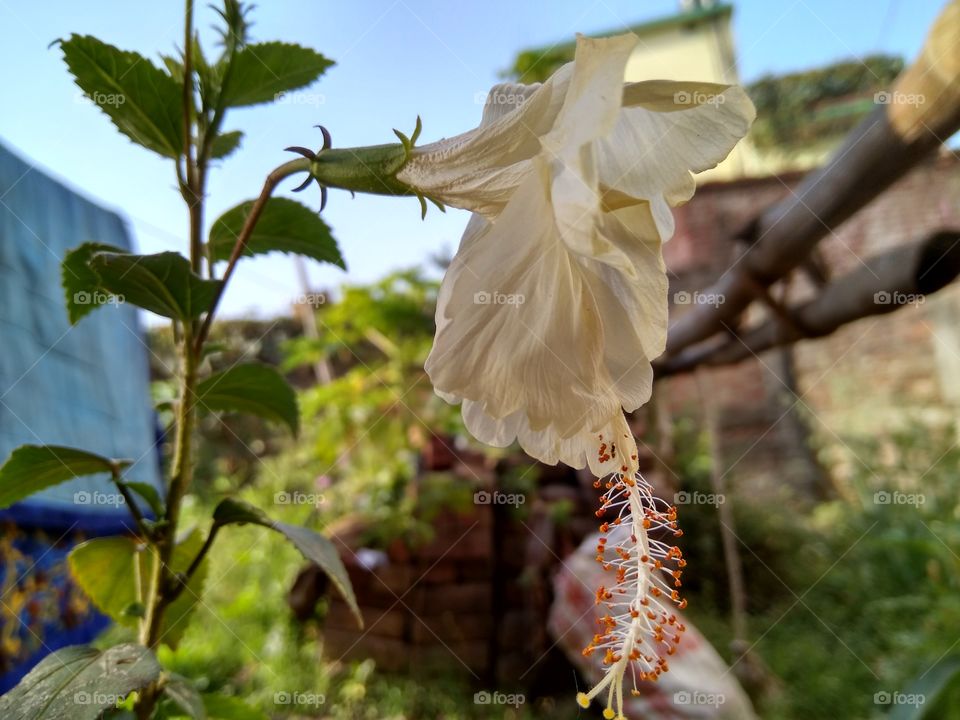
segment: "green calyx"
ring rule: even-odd
[[[357,192],[385,195],[406,196],[416,195],[416,191],[395,177],[409,160],[410,152],[403,144],[387,144],[354,148],[321,150],[311,162],[310,172],[322,185]]]
[[[398,130],[394,130],[401,143],[351,148],[331,148],[329,133],[324,128],[324,146],[315,153],[304,148],[287,148],[308,158],[310,162],[310,178],[300,189],[308,185],[310,180],[316,180],[323,191],[325,204],[326,188],[334,188],[363,193],[394,196],[416,196],[420,202],[422,218],[426,213],[428,199],[441,210],[445,211],[443,204],[398,179],[397,175],[411,159],[414,147],[422,129],[421,120],[418,116],[414,132],[409,137]]]

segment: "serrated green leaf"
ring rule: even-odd
[[[124,536],[91,539],[77,545],[68,555],[68,564],[72,577],[99,610],[122,625],[135,628],[139,625],[137,615],[128,612],[129,608],[138,604],[142,605],[146,595],[153,559],[143,544]]]
[[[117,300],[101,290],[99,277],[88,264],[95,253],[101,252],[124,253],[123,249],[102,243],[88,242],[68,252],[61,264],[62,285],[64,289],[69,322],[74,325],[83,317],[99,306]]]
[[[181,60],[172,56],[161,53],[160,57],[170,76],[178,83],[182,83],[184,71],[184,67]]]
[[[275,101],[280,93],[300,88],[310,84],[320,77],[334,63],[319,53],[299,45],[279,42],[247,44],[234,55],[231,70],[220,92],[219,103],[225,107],[236,107]]]
[[[359,627],[363,628],[363,620],[345,568],[335,547],[331,541],[322,535],[304,527],[291,525],[271,519],[260,509],[243,501],[231,498],[220,501],[213,513],[215,525],[220,526],[231,524],[254,524],[269,528],[283,534],[301,553],[304,557],[319,566],[332,581],[356,617]]]
[[[203,702],[209,720],[267,720],[267,716],[260,711],[248,705],[239,699],[230,696],[210,694],[203,696]]]
[[[68,564],[73,578],[98,609],[122,625],[136,629],[139,615],[129,611],[146,599],[156,557],[144,545],[129,537],[105,537],[92,539],[77,545],[68,555]],[[160,641],[175,648],[187,627],[190,615],[195,609],[202,594],[208,568],[206,558],[194,574],[186,588],[166,610]],[[202,546],[204,540],[201,532],[195,529],[178,542],[171,561],[171,569],[176,573],[185,573]]]
[[[313,210],[294,200],[285,198],[271,198],[267,203],[246,245],[245,255],[263,254],[275,251],[300,254],[322,262],[328,262],[345,269],[345,263],[329,227]],[[248,201],[231,209],[218,218],[211,228],[209,242],[213,257],[217,260],[228,259],[254,202]]]
[[[119,470],[132,464],[130,460],[115,460],[74,448],[59,446],[24,445],[14,450],[0,469],[0,508],[4,508],[48,487],[82,476]]]
[[[221,284],[220,281],[203,279],[192,272],[189,261],[178,253],[168,252],[151,255],[120,254],[103,252],[95,254],[89,264],[99,277],[102,287],[127,302],[165,317],[187,321],[195,318],[208,309]]]
[[[160,518],[164,512],[164,504],[159,492],[154,486],[147,483],[123,481],[120,483],[133,491],[147,502],[155,517]]]
[[[210,410],[247,413],[287,425],[295,436],[298,432],[299,414],[296,393],[279,372],[273,368],[259,363],[237,365],[208,377],[199,384],[196,391],[199,407]]]
[[[221,159],[226,157],[239,148],[244,134],[240,131],[228,131],[230,132],[221,133],[212,141],[210,156],[213,159]]]
[[[103,651],[85,646],[72,646],[53,652],[37,664],[20,682],[16,687],[0,698],[0,717],[6,720],[96,720],[102,713],[117,706],[118,700],[146,687],[160,676],[161,668],[152,652],[145,647],[133,644],[121,644]]]
[[[195,720],[206,720],[207,715],[203,699],[200,694],[188,679],[179,675],[172,674],[164,686],[164,695],[189,716]]]
[[[77,84],[88,98],[110,117],[119,130],[133,141],[166,157],[177,158],[183,151],[182,87],[180,83],[138,53],[123,51],[94,37],[75,34],[60,43],[64,58]]]
[[[167,609],[164,618],[164,624],[160,640],[172,648],[176,648],[188,626],[190,617],[201,600],[208,572],[208,559],[206,556],[192,577],[186,588]],[[171,568],[174,573],[185,573],[200,550],[204,542],[204,536],[198,529],[194,529],[177,543],[171,562]]]
[[[210,65],[203,53],[202,45],[200,41],[199,33],[195,33],[193,45],[193,69],[197,77],[197,85],[201,98],[202,112],[208,112],[214,107],[220,90],[220,79],[215,68]]]
[[[213,515],[214,522],[218,525],[237,524],[256,524],[271,527],[272,520],[260,509],[244,501],[231,498],[225,498],[215,507]]]

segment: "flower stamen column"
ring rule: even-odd
[[[596,604],[604,607],[605,614],[596,620],[600,628],[583,652],[586,657],[601,651],[607,670],[603,679],[587,693],[579,693],[576,700],[584,708],[603,691],[607,690],[605,719],[623,719],[623,683],[628,670],[632,680],[632,694],[638,695],[637,680],[655,681],[668,667],[666,658],[674,653],[685,628],[670,607],[686,608],[686,601],[680,598],[681,575],[685,563],[679,548],[660,539],[683,536],[676,522],[676,508],[654,495],[651,486],[639,472],[635,440],[626,432],[619,441],[598,436],[598,461],[605,465],[626,447],[628,451],[619,469],[604,482],[598,478],[593,487],[605,489],[596,516],[605,520],[600,527],[602,535],[598,542],[596,560],[613,578],[611,585],[601,585],[596,591]]]

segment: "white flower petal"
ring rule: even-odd
[[[561,438],[568,438],[585,428],[594,429],[621,408],[613,383],[602,362],[603,334],[597,306],[585,284],[587,276],[576,257],[571,255],[558,237],[549,204],[549,182],[544,162],[519,188],[502,214],[459,253],[444,278],[438,315],[439,328],[426,368],[436,388],[445,393],[481,403],[486,414],[500,419],[522,409],[532,430],[552,427]]]
[[[609,291],[613,298],[609,303],[600,301],[605,325],[616,328],[616,334],[608,333],[607,353],[611,352],[614,344],[620,346],[615,350],[644,355],[652,361],[665,350],[668,322],[668,280],[662,253],[662,247],[649,206],[643,203],[602,214],[598,236],[628,259],[629,269],[625,271],[621,265],[607,262],[605,256],[597,256],[592,260],[599,265],[602,281],[599,286]],[[629,340],[623,328],[630,328],[640,347]],[[616,308],[622,309],[624,315],[617,320]],[[636,408],[624,403],[629,411]],[[611,370],[615,379],[619,376]]]
[[[689,200],[696,188],[692,173],[713,167],[725,158],[733,147],[746,133],[755,115],[753,106],[743,89],[736,86],[658,81],[629,84],[624,92],[625,105],[612,132],[597,143],[596,156],[601,186],[631,198],[648,201],[663,240],[668,239],[673,231],[673,219],[668,207]]]
[[[436,341],[425,366],[438,393],[450,402],[463,401],[463,416],[468,430],[481,441],[504,447],[515,440],[534,458],[581,467],[587,462],[598,476],[619,469],[625,458],[601,457],[602,437],[622,443],[631,472],[635,467],[627,449],[633,444],[622,410],[634,410],[649,399],[653,377],[650,361],[665,348],[667,328],[667,280],[660,246],[674,231],[671,205],[687,200],[694,190],[693,174],[721,161],[749,127],[754,109],[742,89],[716,85],[659,81],[623,85],[624,68],[637,40],[632,34],[600,40],[578,39],[576,58],[540,87],[504,84],[492,89],[480,128],[463,135],[419,148],[398,178],[428,195],[475,212],[442,285],[438,300]]]
[[[535,91],[541,87],[541,83],[528,84],[516,83],[501,83],[492,87],[486,97],[480,127],[489,126],[511,112],[518,109],[532,96]]]
[[[484,120],[478,128],[457,136],[415,148],[412,158],[397,175],[399,180],[449,205],[470,210],[492,218],[504,207],[512,194],[529,172],[531,159],[541,151],[540,138],[551,130],[562,106],[573,71],[573,62],[562,67],[546,82],[528,91],[521,85],[510,86],[514,92],[523,93],[525,100],[512,110],[503,113],[488,105],[484,113]]]
[[[583,251],[583,245],[592,241],[598,214],[601,210],[596,159],[592,141],[607,135],[617,123],[621,108],[626,64],[639,39],[632,33],[609,38],[593,39],[578,35],[573,73],[564,101],[553,128],[542,140],[544,151],[552,159],[553,177],[552,197],[554,213],[561,236],[571,248]]]
[[[646,206],[638,205],[605,214],[599,232],[618,259],[615,265],[571,253],[551,221],[548,164],[544,159],[493,224],[475,215],[465,232],[461,247],[442,284],[437,309],[438,332],[426,368],[437,391],[448,401],[464,400],[464,418],[472,435],[493,445],[507,445],[516,437],[530,454],[547,462],[591,459],[586,446],[596,448],[594,435],[625,407],[633,411],[648,399],[653,385],[650,359],[662,352],[666,334],[667,283],[657,235]]]
[[[507,447],[516,440],[528,455],[546,464],[554,465],[560,463],[578,469],[588,465],[595,477],[601,477],[622,469],[625,464],[631,471],[636,469],[635,446],[623,413],[618,411],[613,417],[595,432],[583,431],[563,440],[552,428],[536,431],[531,429],[523,412],[518,411],[504,418],[496,419],[486,414],[479,403],[471,401],[463,401],[463,418],[468,431],[479,440],[494,447]],[[623,448],[623,452],[601,460],[599,450],[601,443],[612,441]]]
[[[578,34],[572,77],[552,131],[543,138],[543,146],[547,151],[559,154],[569,149],[576,150],[588,142],[607,135],[618,121],[623,97],[624,77],[626,64],[638,41],[637,36],[631,33],[607,38],[590,38]]]

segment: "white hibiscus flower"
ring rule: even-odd
[[[462,401],[465,426],[481,441],[501,447],[517,441],[528,454],[548,464],[588,465],[605,489],[597,515],[605,518],[596,559],[612,575],[610,585],[598,588],[596,602],[604,608],[603,624],[584,654],[599,652],[608,671],[601,682],[576,698],[583,707],[606,690],[605,718],[623,718],[623,681],[654,680],[668,668],[666,657],[674,653],[684,626],[670,606],[685,607],[678,590],[684,562],[679,549],[665,541],[679,535],[675,509],[656,497],[638,470],[637,448],[624,416],[650,399],[653,376],[651,363],[665,348],[667,325],[667,280],[660,246],[675,230],[670,206],[689,200],[696,188],[692,173],[716,166],[746,133],[755,114],[751,102],[739,87],[657,81],[623,84],[625,65],[638,39],[633,34],[598,40],[578,38],[575,59],[541,86],[504,85],[493,88],[480,127],[468,133],[414,150],[396,179],[423,195],[475,212],[443,281],[438,302],[436,341],[425,366],[437,392],[450,402]]]
[[[541,85],[499,85],[492,90],[480,127],[463,135],[414,148],[421,126],[400,145],[318,152],[292,148],[311,159],[311,172],[321,185],[394,195],[415,195],[470,210],[474,213],[439,292],[436,341],[425,366],[438,393],[451,402],[462,402],[466,426],[479,440],[501,447],[517,441],[528,454],[545,462],[590,467],[604,491],[598,516],[605,517],[596,559],[611,575],[611,584],[598,588],[596,602],[603,607],[602,627],[584,653],[599,652],[608,669],[603,681],[576,699],[583,706],[606,690],[605,718],[622,718],[624,680],[655,680],[666,668],[684,627],[671,607],[684,608],[678,589],[684,561],[679,550],[666,541],[679,535],[675,509],[657,497],[639,472],[637,447],[624,415],[648,401],[653,383],[651,361],[664,350],[667,327],[667,280],[660,246],[675,230],[670,206],[689,200],[695,189],[693,174],[717,165],[747,131],[755,112],[743,89],[728,86],[660,81],[623,84],[626,63],[638,39],[633,34],[604,39],[578,38],[575,59]]]
[[[695,187],[692,173],[716,166],[746,132],[754,116],[753,106],[740,87],[658,81],[623,84],[624,68],[638,38],[627,35],[606,39],[578,38],[575,60],[541,85],[500,85],[491,90],[490,98],[514,98],[513,104],[488,102],[480,127],[465,134],[418,148],[396,178],[431,198],[475,212],[444,281],[437,310],[438,334],[426,367],[437,391],[450,402],[463,401],[463,415],[469,431],[483,442],[504,447],[516,439],[527,453],[545,462],[581,467],[588,462],[598,477],[620,467],[616,459],[600,462],[598,435],[617,437],[627,428],[622,411],[633,411],[649,399],[652,383],[651,361],[664,350],[667,322],[667,282],[660,247],[675,229],[670,207],[691,198]]]

